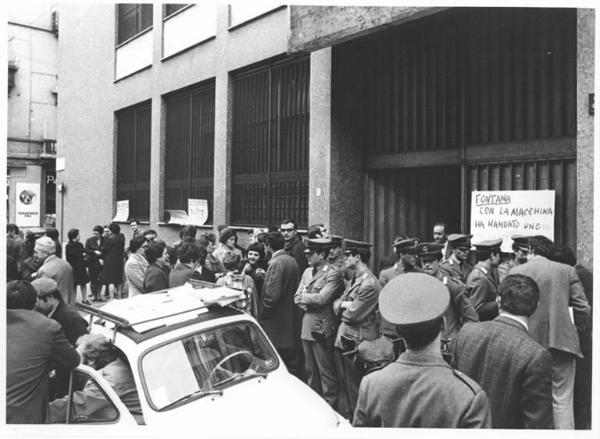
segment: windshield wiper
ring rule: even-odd
[[[261,373],[257,372],[252,369],[248,369],[242,373],[236,373],[228,377],[223,380],[216,383],[212,386],[214,387],[225,384],[231,381],[236,380],[240,378],[253,378],[257,377],[262,378],[266,378],[268,374],[266,373]],[[247,372],[252,371],[252,374]]]
[[[223,392],[222,390],[206,390],[200,389],[192,393],[185,395],[166,405],[157,410],[160,412],[164,411],[183,401],[197,397],[202,397],[210,395],[218,395],[222,396]]]

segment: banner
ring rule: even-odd
[[[40,183],[16,183],[16,216],[15,220],[18,227],[40,227]]]
[[[120,200],[122,201],[117,201],[117,210],[112,222],[127,222],[129,218],[129,200]]]
[[[208,203],[206,199],[188,199],[188,224],[197,225],[204,225],[208,218]]]
[[[470,233],[474,235],[471,241],[474,245],[482,241],[503,238],[502,252],[512,252],[512,235],[519,234],[528,236],[537,235],[543,235],[554,241],[555,190],[524,190],[522,191],[473,191],[471,201],[471,226]]]

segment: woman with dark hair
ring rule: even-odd
[[[85,262],[86,253],[84,248],[80,241],[80,234],[78,229],[74,228],[68,231],[69,242],[66,246],[66,259],[73,269],[73,276],[76,293],[75,296],[75,301],[89,304],[86,286],[89,279],[86,271]]]
[[[60,258],[62,257],[62,247],[59,240],[59,234],[58,230],[52,227],[49,227],[45,229],[45,235],[50,238],[55,242],[56,250],[55,255]]]
[[[145,272],[143,285],[145,293],[166,289],[169,287],[169,282],[170,266],[168,262],[169,258],[165,242],[161,240],[151,241],[145,251],[145,256],[149,265]]]
[[[115,223],[111,223],[104,231],[106,239],[102,248],[101,260],[103,265],[103,284],[108,286],[109,299],[113,299],[116,291],[118,298],[121,298],[120,289],[123,282],[124,252],[125,241],[123,236],[120,232],[120,226]]]
[[[149,241],[142,235],[137,235],[132,239],[130,240],[129,249],[130,255],[125,265],[125,275],[128,285],[128,297],[132,297],[136,295],[145,293],[144,284],[145,272],[149,265],[145,257],[145,251]]]
[[[243,273],[250,276],[254,282],[259,296],[259,304],[261,298],[260,296],[268,267],[265,261],[264,250],[261,244],[255,242],[250,245],[247,250],[247,261],[244,266]]]
[[[222,230],[219,236],[219,244],[216,250],[214,251],[213,256],[220,261],[223,262],[224,257],[227,252],[232,251],[236,252],[240,254],[240,258],[242,258],[242,252],[238,249],[236,245],[237,241],[237,234],[235,230],[231,228],[227,227]]]
[[[207,252],[205,263],[206,268],[215,273],[224,273],[225,269],[221,261],[214,256],[214,252],[216,248],[216,235],[211,232],[206,232],[201,234],[198,240],[199,245],[203,246]]]
[[[227,271],[225,275],[220,278],[216,281],[217,285],[230,287],[242,290],[246,293],[247,299],[239,303],[238,309],[251,315],[257,318],[258,310],[258,298],[255,284],[253,280],[250,276],[240,272],[241,262],[241,255],[237,252],[231,250],[224,254],[224,265]]]
[[[101,251],[104,240],[102,236],[103,232],[102,226],[96,225],[93,229],[93,235],[86,240],[85,249],[87,256],[88,275],[90,280],[90,288],[94,302],[95,301],[101,300],[102,277],[102,266],[99,261],[102,253]]]

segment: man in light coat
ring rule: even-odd
[[[56,249],[56,244],[51,238],[44,236],[36,240],[34,251],[34,256],[44,261],[42,265],[37,272],[36,278],[47,277],[55,280],[65,303],[71,305],[75,305],[75,290],[73,272],[71,265],[66,261],[60,258],[55,255]]]
[[[513,268],[510,274],[521,274],[534,278],[541,292],[539,306],[531,316],[530,333],[535,340],[551,351],[553,373],[552,384],[554,425],[558,429],[574,429],[573,397],[576,359],[582,357],[579,342],[578,331],[582,331],[587,327],[590,313],[590,308],[580,281],[574,267],[549,260],[553,250],[553,242],[543,236],[530,237],[528,262]],[[569,310],[570,306],[572,309],[573,321]]]

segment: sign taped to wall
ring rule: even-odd
[[[208,201],[205,199],[188,199],[188,223],[195,225],[204,225],[208,218]]]
[[[113,219],[112,218],[112,222],[127,222],[129,217],[129,200],[120,200],[115,204],[117,204],[117,208],[116,213]]]
[[[15,221],[18,227],[40,227],[40,183],[16,183],[16,216]]]
[[[512,252],[512,235],[519,234],[528,236],[537,235],[543,235],[554,241],[555,194],[555,190],[523,190],[521,191],[473,191],[471,201],[471,226],[470,233],[474,235],[471,241],[475,244],[482,241],[503,238],[502,252]]]

